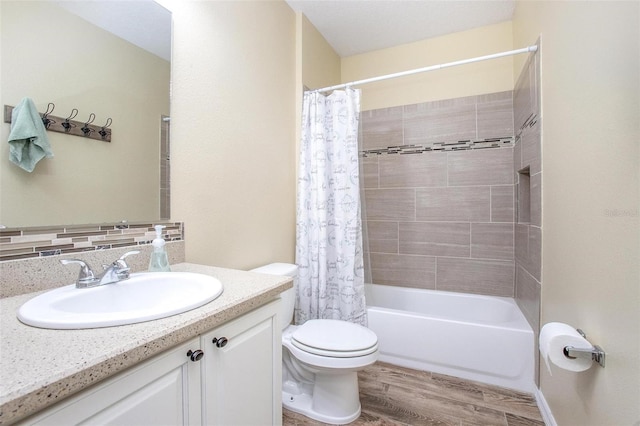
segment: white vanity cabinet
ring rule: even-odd
[[[77,425],[81,424],[154,426],[162,424],[181,425],[201,424],[201,372],[200,363],[191,361],[188,352],[197,350],[200,341],[197,337],[183,344],[115,376],[56,405],[26,420],[23,424],[36,425]]]
[[[202,361],[204,386],[203,411],[203,423],[207,425],[277,425],[282,423],[281,392],[281,329],[278,319],[280,300],[253,311],[202,336],[200,345],[206,354]]]
[[[161,425],[277,425],[282,423],[281,394],[281,331],[278,321],[280,298],[171,349],[57,404],[25,420],[21,424],[38,425],[72,425],[81,424],[154,426]]]

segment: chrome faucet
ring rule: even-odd
[[[140,251],[134,250],[125,253],[118,259],[109,265],[103,265],[104,271],[97,276],[94,273],[87,263],[78,259],[61,259],[60,262],[65,265],[70,264],[80,264],[80,270],[78,278],[76,282],[76,288],[88,288],[117,282],[128,279],[130,275],[130,268],[125,261],[126,257],[140,253]]]

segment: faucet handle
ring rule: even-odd
[[[63,265],[74,264],[80,264],[80,269],[76,285],[79,287],[85,286],[94,282],[97,280],[93,272],[87,263],[79,259],[61,259],[60,261]]]
[[[126,262],[125,263],[125,258],[132,255],[135,255],[140,253],[141,252],[137,250],[133,250],[125,253],[118,259],[112,264],[116,265],[121,268],[129,268]]]
[[[133,251],[129,251],[123,254],[118,260],[123,260],[127,257],[131,255],[135,255],[140,253],[140,251],[138,250],[131,250]]]
[[[137,250],[133,250],[125,253],[118,259],[112,264],[118,268],[117,272],[119,279],[123,280],[129,278],[129,274],[130,268],[124,259],[129,256],[138,254],[141,252]]]

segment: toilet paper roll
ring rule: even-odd
[[[593,363],[592,359],[586,358],[569,358],[565,356],[563,351],[566,346],[571,346],[577,348],[591,349],[593,346],[572,327],[564,323],[552,322],[544,325],[541,330],[539,338],[539,349],[550,375],[551,373],[550,362],[559,367],[568,371],[579,372],[589,369]]]

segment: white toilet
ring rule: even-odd
[[[294,277],[294,287],[281,294],[282,300],[283,386],[282,397],[284,406],[288,409],[316,420],[331,424],[346,424],[358,418],[361,411],[357,375],[358,371],[374,363],[378,357],[377,335],[367,328],[360,325],[338,320],[318,319],[310,320],[299,326],[291,325],[294,309],[297,265],[282,263],[274,263],[252,270],[253,272]]]

